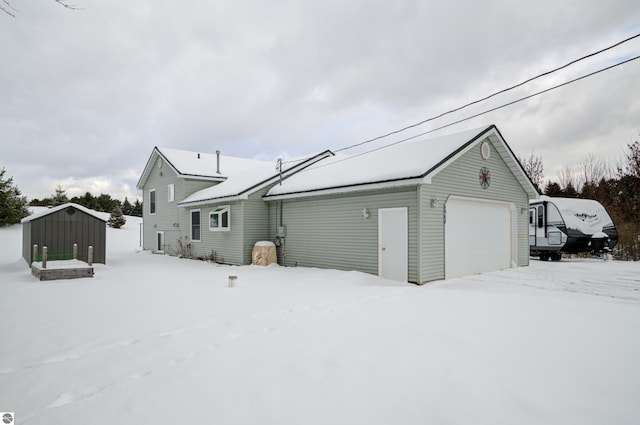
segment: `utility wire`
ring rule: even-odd
[[[614,68],[638,59],[640,59],[640,55],[636,56],[590,73],[551,87],[501,105],[486,110],[478,113],[438,127],[388,144],[357,154],[352,155],[329,163],[311,165],[308,169],[320,168],[358,157],[368,153],[373,152],[405,142],[416,138],[472,119],[523,101],[587,78]]]
[[[574,64],[609,50],[634,39],[640,37],[639,33],[614,44],[571,61],[566,64],[530,78],[522,82],[501,90],[489,95],[456,108],[405,127],[349,146],[333,150],[335,152],[339,152],[363,145],[399,133],[445,116],[489,99],[498,95],[522,86],[530,82],[548,75],[568,67]]]

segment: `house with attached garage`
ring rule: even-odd
[[[178,239],[189,245],[190,253],[205,256],[213,250],[229,264],[250,264],[253,244],[262,239],[276,242],[279,265],[356,270],[398,280],[419,283],[529,264],[528,211],[529,199],[538,197],[534,186],[496,126],[491,125],[463,132],[430,139],[417,139],[352,156],[338,155],[328,151],[288,164],[281,173],[274,171],[274,164],[251,160],[200,155],[208,164],[202,169],[190,168],[202,165],[193,159],[196,153],[154,148],[137,187],[144,191],[144,248],[160,252],[178,253]],[[221,165],[212,173],[212,162]]]
[[[154,147],[137,185],[138,189],[143,191],[143,249],[165,254],[205,258],[214,258],[225,263],[238,265],[251,263],[251,252],[255,243],[269,238],[268,204],[263,200],[264,194],[280,180],[332,154],[326,151],[301,160],[277,163],[222,155],[219,151],[213,154]]]

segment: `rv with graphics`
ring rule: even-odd
[[[539,256],[541,260],[546,261],[550,259],[554,261],[560,260],[563,253],[592,253],[609,252],[617,244],[618,234],[614,224],[604,207],[597,201],[585,199],[565,198],[542,196],[538,199],[530,200],[529,217],[529,233],[530,255]]]

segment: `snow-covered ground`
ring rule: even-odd
[[[107,229],[107,265],[97,265],[95,278],[42,283],[33,278],[21,255],[21,225],[0,229],[0,411],[15,411],[16,424],[526,424],[640,424],[640,263],[595,260],[564,260],[558,263],[531,262],[531,266],[439,282],[420,287],[360,273],[302,268],[222,266],[138,251],[139,219],[129,218],[124,229]],[[237,287],[228,287],[228,275],[238,275]]]

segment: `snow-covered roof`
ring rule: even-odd
[[[228,161],[228,169],[225,175],[225,180],[217,184],[194,193],[177,204],[181,206],[201,204],[218,200],[229,200],[236,197],[247,196],[253,190],[273,182],[279,178],[280,172],[277,168],[275,162],[252,160],[246,161]],[[308,157],[284,161],[281,166],[283,176],[287,176],[293,172],[332,154],[329,150]],[[242,160],[242,158],[232,158],[236,160]],[[221,169],[223,159],[221,157]],[[234,164],[238,167],[233,168]]]
[[[237,175],[238,173],[251,172],[257,168],[269,166],[274,167],[275,163],[252,159],[236,157],[221,154],[219,159],[220,165],[218,174],[218,158],[216,153],[208,153],[188,151],[170,148],[164,148],[154,147],[141,176],[137,184],[137,188],[142,190],[144,186],[145,182],[157,160],[162,161],[162,165],[167,164],[176,173],[179,178],[187,178],[214,181],[223,181],[232,175]]]
[[[542,195],[539,200],[531,201],[531,203],[544,201],[552,203],[558,208],[567,228],[578,230],[586,235],[593,235],[602,232],[604,226],[612,225],[613,223],[605,208],[598,202],[594,200],[587,199],[552,197]]]
[[[275,197],[299,194],[310,194],[329,191],[355,190],[359,188],[384,187],[417,183],[419,179],[434,175],[458,153],[493,130],[498,134],[496,127],[492,125],[426,140],[422,139],[400,143],[357,155],[348,156],[340,155],[326,159],[285,180],[282,185],[275,186],[268,192],[267,197]]]
[[[28,222],[33,220],[65,209],[68,207],[72,207],[83,212],[92,216],[105,222],[108,221],[99,212],[92,210],[80,205],[73,203],[66,203],[61,205],[50,208],[45,209],[37,213],[28,216],[21,220],[21,224],[22,223]]]
[[[268,162],[259,160],[236,157],[220,154],[220,173],[217,172],[217,155],[215,154],[194,152],[168,148],[157,148],[164,158],[182,176],[225,178],[269,167],[273,171],[275,166],[275,162]]]

